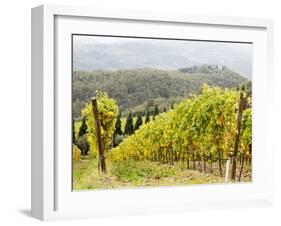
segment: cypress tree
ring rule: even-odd
[[[135,132],[138,128],[139,130],[139,127],[143,124],[142,120],[142,116],[139,112],[137,119],[137,120],[135,124]]]
[[[119,145],[119,144],[123,139],[122,133],[123,135],[121,124],[121,112],[117,117],[116,123],[115,124],[115,128],[113,136],[113,142],[112,140],[113,147],[115,147]]]
[[[146,114],[145,120],[145,124],[147,124],[150,120],[150,116],[149,109],[147,109]]]
[[[156,103],[155,108],[153,114],[153,121],[155,118],[159,113],[158,105]]]
[[[122,135],[121,119],[121,114],[119,114],[116,121],[115,126],[114,136],[115,135]]]
[[[125,129],[125,134],[126,134],[130,135],[134,133],[134,129],[133,120],[132,113],[130,112],[126,120]]]
[[[81,126],[79,130],[78,137],[80,137],[87,133],[87,131],[86,118],[84,115]]]
[[[166,112],[166,107],[164,107],[163,110],[163,112]]]
[[[87,139],[87,135],[85,133],[84,135],[79,137],[77,141],[77,146],[78,146],[82,153],[80,154],[84,155],[87,155],[90,148],[90,146]]]

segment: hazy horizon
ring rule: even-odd
[[[215,64],[221,66],[225,66],[251,80],[252,74],[252,44],[244,43],[211,42],[205,41],[173,40],[133,38],[100,36],[91,36],[73,35],[73,66],[74,70],[92,71],[97,70],[134,69],[139,68],[174,69],[189,67],[196,65],[209,64]]]

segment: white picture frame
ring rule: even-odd
[[[271,205],[273,201],[273,178],[266,175],[274,170],[272,164],[274,151],[266,138],[269,132],[267,128],[268,110],[271,103],[265,100],[272,99],[274,79],[272,71],[273,53],[273,24],[271,20],[247,18],[212,16],[188,15],[166,13],[115,11],[75,7],[50,5],[44,5],[32,9],[32,187],[31,213],[33,217],[43,220],[49,220],[94,217],[181,211],[201,209],[260,206]],[[77,32],[87,33],[94,32],[87,29],[92,26],[101,30],[113,28],[111,32],[118,32],[124,35],[136,34],[141,35],[155,34],[155,27],[160,26],[164,29],[159,29],[159,38],[163,35],[187,35],[177,32],[177,25],[187,29],[193,29],[194,40],[209,35],[209,40],[229,40],[250,41],[256,43],[253,68],[253,95],[257,95],[254,103],[255,109],[253,117],[253,145],[258,153],[254,160],[253,182],[249,184],[230,184],[224,185],[169,187],[137,189],[104,190],[84,192],[73,192],[70,185],[71,171],[71,152],[58,152],[56,148],[69,150],[68,137],[71,123],[67,124],[69,118],[63,116],[71,113],[71,101],[69,82],[69,76],[55,76],[63,73],[71,75],[71,69],[69,65],[71,57],[69,42],[69,34]],[[120,26],[118,31],[114,30],[115,23]],[[64,125],[67,132],[61,133]],[[66,103],[65,107],[60,107],[62,103]],[[165,33],[169,26],[170,33]],[[132,29],[138,25],[140,29]],[[100,25],[104,20],[107,24]],[[261,153],[265,161],[261,160]],[[176,195],[171,196],[171,192]]]

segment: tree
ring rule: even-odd
[[[121,114],[119,114],[116,121],[115,126],[114,136],[117,135],[122,135],[123,134],[121,124]]]
[[[118,114],[115,125],[115,128],[113,136],[113,147],[119,146],[118,145],[123,139],[123,134],[121,124],[121,114]]]
[[[156,103],[155,108],[153,114],[153,120],[159,113],[159,111],[158,106]]]
[[[132,113],[130,112],[126,120],[125,129],[125,134],[126,134],[130,135],[134,133],[134,129],[133,120]]]
[[[87,133],[87,129],[86,118],[84,115],[82,122],[82,123],[79,130],[78,137],[80,137],[86,134]]]
[[[164,107],[163,110],[163,112],[166,112],[166,107]]]
[[[149,109],[147,109],[146,114],[145,120],[145,124],[147,124],[150,120],[150,114]]]
[[[139,127],[143,124],[142,119],[142,115],[139,113],[137,117],[137,120],[135,124],[135,131],[139,129]]]
[[[116,134],[113,138],[113,147],[117,147],[123,140],[125,137],[124,135],[120,135]]]
[[[90,148],[90,146],[87,140],[87,136],[85,133],[84,135],[79,137],[77,141],[77,145],[80,150],[81,150],[81,154],[83,155],[87,155]]]

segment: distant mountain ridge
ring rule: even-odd
[[[80,71],[111,70],[145,68],[170,69],[176,69],[184,67],[190,67],[195,65],[210,64],[216,64],[220,66],[226,66],[232,70],[238,72],[244,77],[250,79],[252,72],[251,54],[247,51],[244,51],[243,48],[234,48],[233,46],[225,45],[219,45],[212,43],[197,43],[196,47],[190,42],[181,43],[169,42],[164,43],[160,41],[150,42],[128,42],[112,43],[108,44],[100,43],[94,45],[85,43],[75,44],[73,51],[73,70]]]

